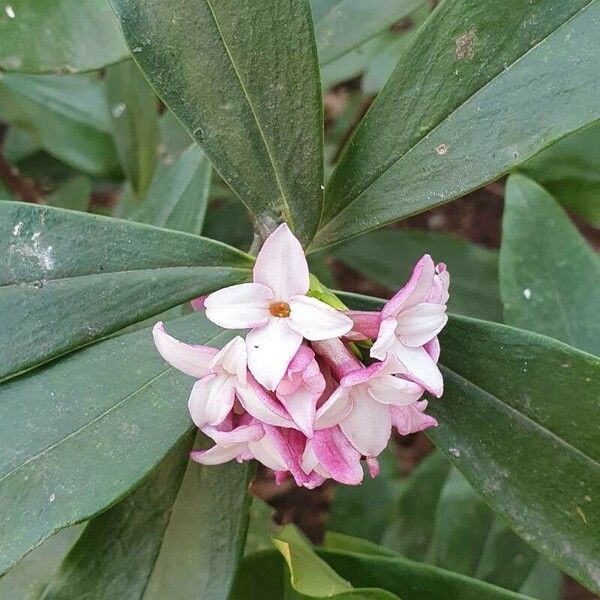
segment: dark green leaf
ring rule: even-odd
[[[328,530],[366,539],[375,542],[379,542],[390,521],[391,510],[396,494],[394,458],[390,450],[386,450],[379,457],[381,471],[377,478],[372,479],[366,471],[361,486],[337,486],[335,490],[335,497],[329,512],[327,524]]]
[[[517,327],[528,329],[553,337],[586,351],[600,356],[600,260],[552,197],[536,183],[520,175],[514,175],[507,182],[500,264],[501,286],[506,322]]]
[[[500,325],[454,317],[441,336],[445,383],[444,399],[430,404],[430,411],[439,421],[439,427],[430,431],[430,437],[449,454],[455,464],[491,505],[504,516],[515,531],[542,554],[594,591],[600,591],[600,574],[597,568],[597,558],[600,554],[600,446],[597,433],[596,416],[600,407],[597,384],[600,373],[600,360],[546,337]]]
[[[223,244],[191,235],[120,220],[24,203],[4,202],[0,204],[0,253],[4,258],[0,265],[0,306],[3,316],[3,326],[0,330],[0,378],[25,370],[117,330],[217,288],[241,282],[248,278],[252,262],[250,257]]]
[[[106,77],[107,96],[112,117],[112,129],[116,147],[122,168],[137,194],[143,196],[152,179],[156,165],[159,135],[158,105],[156,96],[136,64],[131,60],[109,68]]]
[[[143,202],[131,215],[131,219],[140,222],[198,235],[202,229],[206,212],[211,179],[211,165],[203,151],[194,143],[175,160],[170,166],[160,165]]]
[[[291,597],[304,598],[335,598],[341,600],[400,600],[397,596],[381,589],[354,589],[350,583],[338,575],[325,561],[318,557],[310,545],[293,526],[287,526],[273,538],[274,543],[286,561],[290,576],[290,582],[293,590],[299,593]]]
[[[426,0],[384,0],[378,2],[374,5],[357,0],[339,0],[330,6],[328,12],[319,15],[319,19],[315,23],[315,34],[319,51],[319,58],[322,65],[327,64],[355,49],[365,42],[383,32],[396,22],[410,14],[422,6]]]
[[[0,572],[4,572],[25,554],[59,529],[92,517],[128,494],[161,460],[191,427],[185,401],[194,381],[167,365],[153,347],[150,328],[106,340],[0,385],[0,503],[3,507],[3,517],[0,523]],[[168,329],[174,336],[188,342],[220,346],[232,336],[208,322],[202,313],[195,313],[168,323]]]
[[[159,128],[160,126],[160,141],[159,152],[162,162],[166,164],[170,164],[185,150],[194,142],[190,134],[177,119],[171,111],[167,110],[160,119]]]
[[[206,237],[223,242],[235,247],[247,250],[251,246],[253,239],[252,225],[250,221],[248,212],[237,198],[221,201],[217,206],[211,205],[207,213],[202,233]]]
[[[76,525],[62,530],[32,551],[0,579],[0,597],[4,600],[38,600],[45,587],[60,566],[61,562],[82,533],[84,525]]]
[[[600,119],[600,85],[597,56],[600,51],[600,37],[596,35],[600,16],[600,0],[542,0],[532,3],[514,0],[499,3],[494,0],[447,0],[441,4],[424,24],[350,142],[327,188],[321,229],[311,248],[321,248],[446,202],[495,179],[564,136]]]
[[[125,36],[135,58],[165,103],[190,131],[209,156],[215,168],[256,217],[261,233],[266,234],[284,219],[305,245],[311,240],[317,227],[322,205],[323,166],[322,161],[322,106],[317,55],[308,0],[261,0],[242,5],[234,0],[176,0],[166,4],[161,0],[110,0],[120,19]]]
[[[335,256],[367,277],[395,292],[407,282],[417,261],[426,253],[430,253],[436,261],[441,261],[448,265],[451,278],[450,310],[459,314],[499,321],[502,319],[502,306],[500,302],[498,286],[498,254],[454,236],[415,230],[386,230],[369,234],[352,241],[335,250]]]
[[[43,598],[77,599],[85,597],[110,600],[117,598],[152,600],[187,600],[198,596],[206,600],[221,600],[228,596],[244,542],[248,513],[248,478],[252,468],[234,463],[216,467],[204,467],[187,460],[193,437],[185,436],[172,453],[161,465],[136,491],[109,510],[90,522],[84,533],[63,564],[61,571],[48,588]],[[218,567],[213,562],[216,553],[219,557]]]
[[[106,0],[11,0],[10,4],[6,4],[0,17],[0,70],[36,73],[70,73],[95,70],[127,58],[129,54],[119,30],[118,23]]]
[[[28,131],[47,152],[72,167],[93,176],[110,176],[117,169],[117,157],[111,133],[110,114],[102,83],[87,76],[35,76],[12,74],[5,74],[0,80],[0,119]]]
[[[595,227],[600,227],[600,125],[595,125],[575,133],[558,142],[523,165],[522,170],[529,176],[541,184],[558,200],[566,207],[575,211],[591,222]]]
[[[385,548],[379,556],[369,548],[367,552],[361,551],[345,551],[326,549],[317,549],[317,554],[331,566],[336,573],[358,588],[379,588],[398,595],[405,600],[526,600],[526,597],[461,575],[399,557],[385,556]],[[249,556],[243,560],[236,587],[236,591],[231,600],[281,600],[283,584],[281,574],[283,560],[274,553],[266,551]]]
[[[597,384],[600,374],[600,359],[542,335],[494,323],[453,316],[440,336],[445,389],[443,400],[433,401],[427,410],[439,421],[439,427],[427,431],[435,443],[445,450],[455,465],[493,508],[502,515],[517,534],[556,565],[594,591],[600,591],[600,573],[597,568],[597,557],[600,553],[600,446],[597,433],[596,416],[600,407]],[[341,294],[342,300],[355,309],[376,309],[382,301],[350,294]]]

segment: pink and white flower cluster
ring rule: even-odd
[[[185,344],[168,335],[161,321],[153,329],[155,345],[164,359],[174,367],[196,379],[187,404],[193,421],[215,444],[211,449],[191,452],[193,460],[208,465],[255,459],[275,471],[278,482],[290,474],[298,485],[316,487],[329,477],[346,484],[359,484],[364,476],[360,460],[365,460],[372,477],[378,473],[377,457],[387,445],[394,426],[402,436],[437,425],[435,419],[424,412],[428,402],[421,399],[425,391],[439,398],[444,386],[437,364],[440,351],[437,336],[446,323],[449,276],[444,264],[435,265],[428,254],[418,262],[409,281],[379,312],[337,310],[309,294],[309,270],[302,247],[285,224],[280,226],[265,242],[254,265],[253,282],[224,288],[208,296],[203,302],[207,318],[225,329],[249,329],[244,339],[237,335],[223,349]],[[357,358],[358,344],[363,348],[364,359]],[[374,340],[371,348],[361,340]]]

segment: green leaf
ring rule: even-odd
[[[211,166],[206,154],[194,143],[178,157],[175,162],[168,166],[160,165],[143,202],[131,215],[132,220],[175,230],[199,235],[202,229],[206,212],[211,179]]]
[[[347,265],[394,293],[407,282],[417,261],[426,253],[431,254],[436,261],[442,261],[448,265],[451,278],[451,291],[449,303],[449,309],[454,312],[474,317],[500,321],[502,317],[502,306],[500,302],[498,284],[498,252],[489,250],[460,238],[451,235],[434,233],[416,230],[395,230],[378,231],[361,237],[335,249],[335,256]]]
[[[106,89],[112,117],[112,130],[119,159],[123,170],[138,195],[143,196],[152,179],[157,161],[157,149],[159,137],[158,103],[154,93],[136,64],[131,60],[109,68],[106,75]]]
[[[168,598],[178,600],[200,597],[207,600],[221,600],[228,596],[243,546],[248,518],[249,497],[247,491],[248,480],[252,470],[251,466],[232,463],[215,467],[205,467],[188,460],[188,453],[194,437],[185,436],[171,454],[139,488],[108,511],[92,520],[62,566],[61,571],[46,591],[44,599],[92,597],[99,600],[119,598],[151,600]],[[218,565],[213,564],[216,552],[219,557]]]
[[[167,365],[153,347],[150,328],[103,341],[0,385],[0,503],[3,507],[3,518],[0,524],[0,573],[5,571],[25,554],[59,529],[92,517],[127,495],[162,459],[191,427],[185,400],[194,381]],[[219,347],[231,338],[231,332],[224,332],[207,321],[203,314],[195,313],[168,323],[168,332],[185,341]]]
[[[68,179],[63,183],[51,194],[44,199],[48,204],[55,207],[81,211],[83,212],[87,211],[92,190],[91,181],[86,177],[77,175]]]
[[[600,407],[596,384],[600,375],[600,359],[548,337],[499,324],[452,316],[440,337],[445,385],[444,400],[430,402],[428,410],[439,422],[439,426],[427,432],[436,445],[444,450],[455,465],[491,506],[502,515],[517,534],[552,562],[593,591],[600,591],[600,575],[596,567],[600,546],[600,446],[597,435],[596,416]],[[341,299],[353,309],[376,309],[382,302],[362,296],[340,293]]]
[[[226,243],[232,246],[246,250],[250,248],[253,240],[253,231],[248,212],[242,203],[236,198],[220,202],[217,206],[212,204],[206,215],[203,231],[203,235],[209,238]]]
[[[544,334],[596,355],[600,355],[600,285],[600,260],[552,197],[536,183],[520,175],[514,175],[508,181],[506,191],[506,205],[504,210],[502,244],[500,259],[501,288],[506,322],[512,325]]]
[[[321,65],[326,65],[358,47],[387,29],[396,22],[414,12],[424,4],[426,0],[385,0],[378,2],[376,6],[356,0],[339,0],[330,6],[328,11],[324,14],[319,15],[319,19],[315,23],[315,34],[319,51],[319,57]]]
[[[380,589],[354,589],[350,583],[341,577],[323,560],[317,556],[311,546],[293,526],[286,526],[280,533],[273,538],[273,542],[286,561],[290,573],[291,585],[299,594],[298,598],[336,598],[340,600],[399,600],[398,596]]]
[[[95,70],[125,59],[130,55],[119,31],[118,23],[106,0],[11,0],[10,4],[4,6],[0,21],[0,70],[36,73],[70,73]]]
[[[76,525],[62,530],[33,550],[0,579],[0,597],[4,600],[39,600],[40,596],[47,584],[60,566],[61,562],[82,533],[84,525]]]
[[[317,55],[308,0],[259,0],[247,5],[231,0],[176,0],[166,4],[161,0],[111,0],[135,59],[165,103],[189,130],[208,155],[215,168],[256,217],[262,235],[268,233],[284,219],[305,245],[311,240],[316,230],[322,206],[323,163],[322,158],[322,106]]]
[[[6,258],[0,263],[0,309],[3,315],[3,326],[0,330],[0,347],[5,348],[0,365],[0,379],[30,368],[136,322],[215,289],[243,281],[248,278],[252,264],[250,257],[228,246],[196,236],[125,221],[48,207],[3,201],[0,205],[0,254]]]
[[[576,212],[588,220],[596,227],[600,227],[600,125],[594,125],[571,135],[553,145],[523,165],[520,170],[538,182],[566,207]]]
[[[102,82],[86,76],[34,76],[14,74],[4,74],[0,81],[0,118],[10,124],[26,130],[50,154],[77,170],[93,176],[111,176],[117,169],[117,157],[111,133],[110,114]]]
[[[316,549],[317,555],[327,563],[338,575],[347,580],[355,587],[387,590],[388,596],[379,596],[387,599],[390,593],[400,595],[403,600],[517,600],[526,600],[526,597],[471,578],[421,563],[413,562],[401,557],[387,556],[384,548],[380,553],[374,552],[371,545],[365,550],[362,543],[355,551],[324,549]],[[261,552],[245,558],[242,563],[234,594],[231,600],[281,600],[283,584],[281,577],[282,560],[273,552]],[[375,595],[366,598],[379,598]]]
[[[596,35],[600,14],[600,0],[541,0],[533,3],[511,0],[499,4],[494,0],[448,0],[438,7],[417,34],[386,85],[350,141],[327,188],[321,228],[312,245],[313,251],[451,200],[501,176],[562,137],[600,119],[600,83],[596,58],[600,49],[600,37]]]
[[[550,338],[500,325],[453,317],[441,337],[445,384],[444,400],[431,403],[430,411],[439,422],[439,427],[428,432],[433,441],[448,453],[455,464],[494,509],[501,513],[516,533],[555,564],[594,591],[600,591],[600,575],[597,569],[597,558],[600,554],[600,451],[596,423],[599,406],[597,383],[600,373],[600,360]]]
[[[159,148],[161,159],[164,164],[170,164],[185,150],[194,142],[189,132],[182,125],[171,111],[167,110],[161,117],[159,122],[161,142]]]
[[[386,449],[379,457],[381,470],[379,475],[373,479],[366,473],[361,486],[336,486],[334,499],[329,512],[327,524],[328,531],[332,531],[370,540],[378,543],[389,524],[391,509],[396,496],[396,487],[394,479],[396,471],[395,459],[390,450]]]

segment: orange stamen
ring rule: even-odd
[[[269,305],[269,310],[272,315],[279,318],[286,318],[290,316],[291,310],[289,304],[285,302],[276,302]]]

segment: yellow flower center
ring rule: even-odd
[[[290,316],[291,310],[289,304],[285,302],[275,302],[270,305],[269,308],[270,313],[275,317],[281,318],[285,318]]]

